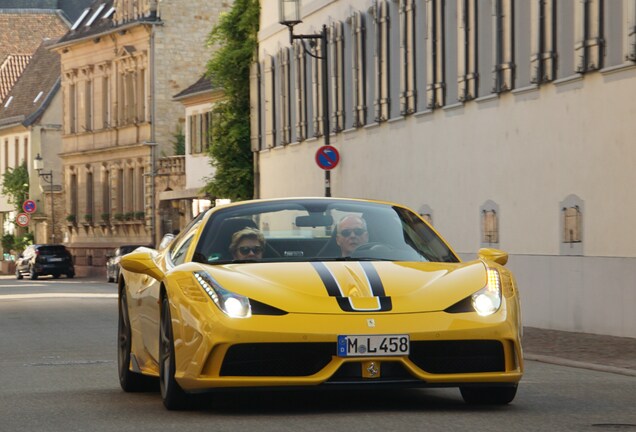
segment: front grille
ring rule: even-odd
[[[226,353],[220,373],[221,376],[309,376],[318,372],[328,364],[337,351],[336,343],[250,343],[248,344],[239,344],[231,346]]]
[[[464,373],[493,372],[505,371],[505,362],[503,345],[497,340],[454,340],[452,341],[411,341],[411,352],[408,358],[421,369],[427,372],[437,374]]]

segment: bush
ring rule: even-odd
[[[1,244],[4,251],[6,253],[14,249],[15,243],[15,237],[14,235],[9,233],[2,236],[1,240]]]

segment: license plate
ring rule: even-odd
[[[410,347],[410,340],[408,335],[399,334],[395,335],[338,335],[338,357],[368,356],[395,356],[408,355]]]
[[[49,258],[49,262],[60,262],[64,259],[62,258]]]

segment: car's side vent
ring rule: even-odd
[[[250,299],[250,302],[252,315],[284,315],[288,314],[288,312],[263,303],[257,301],[253,299]]]

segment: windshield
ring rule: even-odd
[[[282,261],[375,260],[408,261],[459,262],[458,258],[427,224],[415,214],[403,208],[384,204],[343,200],[318,200],[306,199],[254,203],[218,210],[207,222],[195,250],[194,261],[212,264],[233,262]]]

